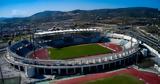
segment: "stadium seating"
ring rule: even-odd
[[[119,43],[120,45],[124,45],[128,43],[128,41],[126,40],[121,40]]]
[[[113,38],[109,38],[111,42],[115,44],[119,44],[121,41],[121,40]]]
[[[102,37],[100,40],[100,42],[110,42],[111,40],[110,39],[106,37]]]
[[[15,52],[16,50],[22,46],[24,45],[20,42],[16,44],[11,47],[11,50]]]
[[[72,45],[82,44],[86,43],[90,43],[99,42],[101,39],[100,33],[96,32],[79,32],[81,33],[71,34],[61,34],[58,36],[53,36],[55,35],[51,36],[47,36],[46,38],[46,35],[44,39],[44,37],[37,38],[36,41],[37,42],[41,45],[42,44],[43,46],[47,45],[45,46],[60,47]],[[39,42],[40,41],[42,42]]]
[[[10,51],[11,50],[17,54],[23,57],[24,57],[30,52],[37,48],[39,47],[37,47],[28,41],[26,40],[22,40],[24,41],[21,41],[10,47]]]
[[[25,57],[27,54],[28,53],[31,51],[27,48],[23,47],[22,49],[18,50],[18,53],[16,53],[23,57]]]
[[[41,36],[36,38],[36,40],[35,38],[36,44],[37,44],[44,47],[46,46],[57,47],[61,47],[73,45],[83,44],[90,43],[105,42],[110,42],[110,39],[109,39],[100,35],[102,34],[99,32],[94,31],[96,32],[85,31],[87,32],[81,32],[65,33],[60,34],[62,33],[60,33],[56,35],[57,34],[51,35]],[[24,41],[24,43],[28,43],[26,42]]]
[[[29,44],[29,41],[25,40],[21,41],[23,44]]]

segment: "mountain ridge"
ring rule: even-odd
[[[1,19],[0,22],[7,23],[37,23],[52,22],[56,22],[66,20],[73,19],[77,20],[88,21],[100,19],[107,19],[109,17],[136,17],[134,18],[138,17],[151,18],[158,17],[158,16],[160,13],[160,11],[159,10],[155,8],[143,7],[130,7],[126,8],[122,8],[108,9],[103,9],[87,10],[76,10],[64,12],[65,11],[44,11],[36,13],[28,17],[11,18]]]

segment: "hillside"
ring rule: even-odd
[[[108,23],[117,23],[123,21],[124,17],[127,21],[131,21],[130,22],[134,20],[137,21],[136,18],[156,18],[160,15],[160,11],[158,9],[143,7],[133,7],[129,8],[125,8],[109,9],[105,9],[87,10],[75,10],[66,12],[58,11],[48,11],[40,12],[28,17],[20,18],[4,18],[0,19],[0,26],[4,28],[17,28],[17,26],[25,26],[23,25],[30,27],[41,27],[45,28],[47,27],[49,28],[53,26],[54,24],[56,27],[58,23],[58,27],[59,26],[63,25],[61,26],[68,24],[66,25],[74,24],[73,26],[76,24],[80,25],[81,27],[90,25],[94,25],[95,21],[96,22],[106,23],[109,19],[110,20],[112,21]],[[147,20],[150,21],[150,20],[151,19]]]

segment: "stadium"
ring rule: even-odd
[[[6,59],[12,66],[21,71],[24,71],[26,76],[29,77],[33,77],[37,75],[55,75],[64,76],[66,75],[85,74],[103,72],[115,69],[117,69],[131,65],[135,63],[142,58],[141,49],[139,46],[139,44],[138,40],[133,37],[128,36],[126,35],[114,33],[109,33],[105,32],[101,29],[95,28],[90,28],[88,29],[73,29],[63,30],[49,31],[45,31],[37,32],[33,34],[33,39],[29,40],[24,40],[11,44],[9,48],[8,46],[7,52]]]

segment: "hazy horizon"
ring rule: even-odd
[[[0,2],[0,11],[1,9],[0,17],[5,17],[9,18],[12,17],[25,17],[30,16],[36,13],[46,11],[70,11],[78,9],[81,10],[85,10],[102,9],[108,9],[119,8],[136,7],[144,7],[155,8],[160,9],[160,4],[159,6],[160,0],[126,0],[3,0],[1,1]]]

